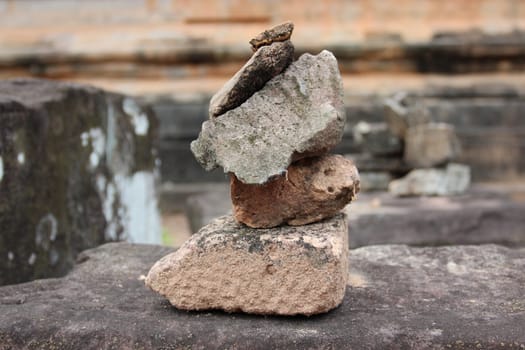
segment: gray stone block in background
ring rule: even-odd
[[[386,123],[372,123],[361,121],[353,127],[354,136],[353,140],[364,153],[369,153],[375,156],[394,157],[402,154],[403,148],[402,139],[392,133]]]
[[[493,243],[513,247],[525,247],[525,188],[512,186],[495,189],[484,186],[473,186],[465,195],[450,197],[425,197],[399,198],[384,192],[361,194],[357,200],[345,208],[349,218],[349,244],[351,248],[380,244],[406,244],[416,246],[432,246]]]
[[[416,169],[411,171],[405,176],[401,178],[393,180],[388,186],[389,192],[397,196],[450,196],[464,193],[470,185],[471,181],[471,174],[470,167],[460,164],[454,163],[450,163],[442,168],[436,168]]]
[[[442,165],[450,161],[456,160],[459,156],[461,152],[460,144],[455,132],[453,125],[445,123],[429,123],[410,127],[406,131],[405,138],[404,157],[404,161],[411,166],[417,168],[422,168]]]
[[[266,317],[218,312],[188,312],[175,310],[164,298],[145,288],[143,278],[154,262],[172,250],[167,247],[113,243],[82,253],[75,269],[64,278],[34,281],[27,284],[0,287],[0,347],[8,349],[38,348],[85,349],[119,348],[156,349],[164,348],[245,349],[359,349],[363,348],[380,349],[468,348],[499,349],[503,346],[525,347],[523,286],[525,282],[525,250],[507,248],[491,245],[430,248],[413,248],[391,245],[366,247],[350,251],[348,285],[342,306],[324,315],[308,317]]]
[[[76,254],[81,251],[108,241],[125,240],[155,243],[160,243],[160,226],[157,206],[154,170],[156,166],[154,142],[156,138],[157,124],[151,113],[143,109],[131,98],[80,85],[57,83],[40,80],[7,80],[0,83],[0,284],[17,283],[33,279],[62,275],[72,267]]]
[[[408,128],[423,124],[430,122],[430,114],[428,110],[421,102],[416,99],[408,97],[406,92],[399,92],[391,97],[385,99],[384,104],[385,108],[384,113],[385,119],[391,132],[399,138],[404,139]]]
[[[392,181],[392,176],[387,172],[374,172],[364,171],[366,172],[359,171],[360,183],[360,192],[379,191],[386,191],[390,182]]]

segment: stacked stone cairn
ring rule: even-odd
[[[262,33],[250,41],[254,52],[251,58],[221,89],[210,101],[210,119],[204,122],[198,139],[192,142],[191,149],[199,163],[208,171],[221,166],[230,177],[233,214],[217,218],[194,235],[177,251],[159,260],[151,269],[146,279],[146,285],[167,298],[176,308],[188,310],[220,309],[229,312],[288,315],[311,315],[329,311],[341,303],[345,293],[348,271],[348,229],[346,216],[339,211],[354,199],[359,189],[359,176],[353,162],[341,156],[327,153],[340,142],[344,128],[343,87],[335,56],[326,50],[316,55],[304,54],[294,61],[294,48],[290,40],[294,24],[287,22]]]

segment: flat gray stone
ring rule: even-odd
[[[211,99],[209,109],[209,113],[211,118],[220,116],[229,110],[236,108],[264,86],[270,79],[279,74],[292,62],[294,55],[294,47],[290,40],[282,42],[276,42],[270,45],[260,47],[251,57],[248,61]]]
[[[0,348],[11,349],[44,348],[77,349],[126,348],[144,349],[175,348],[210,349],[240,348],[259,349],[311,349],[328,348],[347,349],[468,348],[499,349],[503,346],[516,348],[525,347],[525,304],[523,298],[523,286],[525,282],[525,250],[490,245],[431,248],[411,248],[404,246],[371,246],[350,251],[349,283],[341,306],[327,314],[309,317],[277,317],[215,312],[189,312],[176,310],[162,297],[146,288],[142,279],[154,262],[171,251],[167,247],[113,243],[82,253],[79,265],[65,278],[41,280],[19,285],[0,287]]]
[[[191,143],[191,149],[199,163],[208,171],[220,166],[227,172],[233,172],[241,182],[252,184],[262,184],[272,177],[283,173],[291,162],[304,157],[323,154],[335,147],[339,142],[343,134],[345,118],[342,98],[343,94],[342,82],[335,57],[329,52],[325,50],[316,56],[304,54],[281,74],[275,77],[240,106],[216,118],[204,122],[198,139]]]
[[[444,168],[439,168],[417,169],[410,171],[405,177],[394,180],[389,184],[388,188],[391,193],[398,196],[449,196],[464,193],[470,185],[471,177],[470,166],[458,164],[450,163]]]

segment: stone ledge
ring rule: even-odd
[[[156,260],[171,251],[167,247],[111,243],[83,253],[76,268],[64,278],[43,280],[0,288],[0,349],[43,348],[80,349],[119,348],[169,348],[216,349],[235,348],[268,349],[368,348],[373,349],[396,348],[473,348],[492,349],[504,347],[525,348],[525,305],[522,288],[525,283],[525,249],[514,250],[494,245],[429,248],[411,248],[400,245],[371,246],[350,251],[349,285],[342,305],[330,313],[312,317],[266,317],[216,312],[183,312],[171,307],[167,301],[145,287],[141,278]]]
[[[414,246],[435,246],[461,244],[485,244],[494,243],[514,247],[525,247],[525,232],[523,228],[525,224],[525,186],[498,186],[476,185],[464,195],[449,197],[429,197],[397,198],[385,192],[360,193],[357,200],[348,205],[345,210],[349,216],[349,248],[380,244],[406,244]],[[187,212],[194,233],[217,216],[226,214],[232,209],[227,186],[217,185],[206,192],[190,196],[187,203]]]

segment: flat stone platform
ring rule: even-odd
[[[157,259],[170,252],[168,247],[112,243],[82,253],[75,269],[64,278],[41,280],[0,288],[0,349],[190,349],[406,349],[525,348],[525,301],[523,287],[525,283],[525,249],[511,249],[495,245],[442,247],[438,248],[412,248],[402,245],[372,246],[351,250],[349,284],[342,306],[329,313],[312,317],[268,317],[218,312],[188,312],[175,310],[165,299],[144,287],[143,276]]]

